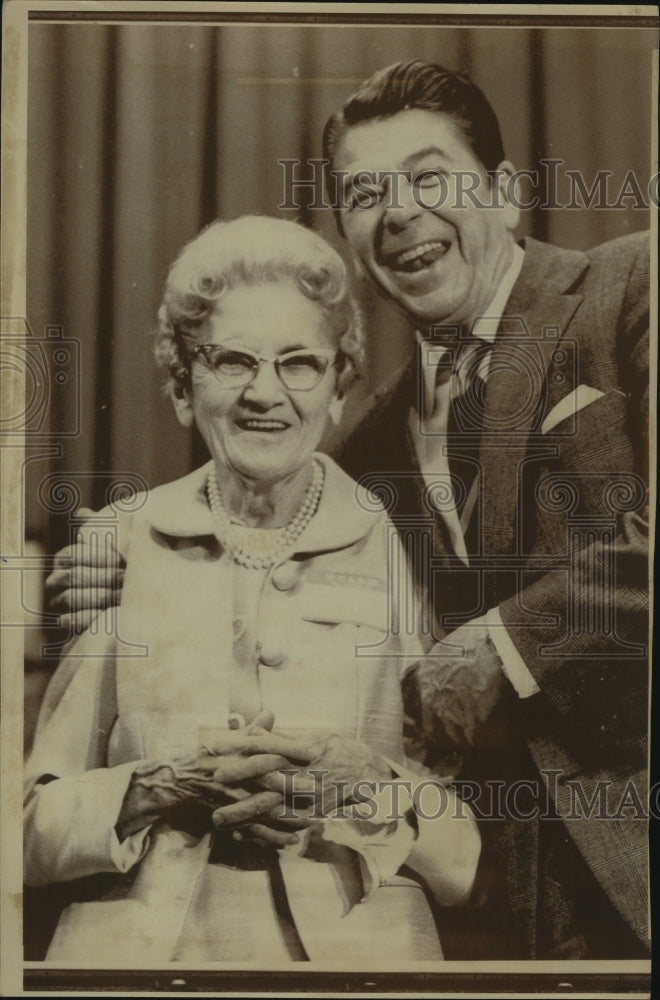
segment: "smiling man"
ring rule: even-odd
[[[365,82],[325,127],[324,151],[339,230],[349,242],[357,268],[410,320],[412,360],[367,402],[341,451],[340,461],[355,478],[382,488],[416,571],[416,579],[436,612],[438,645],[406,682],[411,714],[422,720],[429,761],[458,746],[472,783],[465,790],[483,817],[482,894],[485,924],[477,931],[478,907],[466,915],[467,934],[455,957],[584,958],[643,957],[648,939],[645,820],[648,640],[646,523],[647,480],[649,239],[644,233],[624,237],[584,254],[526,239],[516,244],[515,171],[505,156],[496,115],[477,86],[439,66],[415,62],[387,67]]]
[[[514,170],[498,146],[493,154],[499,198],[492,203],[487,167],[478,160],[455,121],[446,115],[415,107],[391,117],[360,122],[342,135],[334,150],[333,169],[346,175],[344,192],[349,209],[342,213],[341,225],[358,262],[382,290],[421,325],[468,323],[481,316],[494,297],[513,259],[514,233],[520,212],[507,200],[507,187]],[[353,193],[356,179],[361,179],[362,197]],[[480,198],[492,204],[491,211],[484,212]]]

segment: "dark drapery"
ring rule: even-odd
[[[61,474],[77,484],[83,503],[104,504],[110,482],[117,477],[155,485],[185,473],[198,458],[193,439],[176,423],[151,357],[150,336],[167,267],[179,247],[210,220],[252,212],[277,213],[284,196],[281,158],[319,157],[323,123],[360,81],[377,68],[399,59],[421,58],[466,71],[484,89],[500,118],[507,155],[516,166],[535,169],[540,158],[560,158],[590,181],[600,169],[612,171],[610,190],[615,198],[628,171],[633,170],[645,192],[650,174],[651,94],[651,51],[657,40],[651,29],[450,27],[435,24],[388,27],[324,25],[31,24],[29,32],[28,321],[35,338],[54,326],[80,347],[73,352],[66,390],[53,394],[50,428],[74,427],[61,442],[61,455],[31,460],[26,491],[29,532],[50,546],[66,541],[64,524],[40,484]],[[525,213],[520,231],[581,249],[648,224],[648,212],[634,209],[630,198],[623,209],[579,211],[551,209]],[[364,291],[372,355],[366,384],[377,382],[403,360],[403,322],[372,292]],[[305,220],[339,245],[330,211],[302,212]]]

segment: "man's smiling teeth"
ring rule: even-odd
[[[239,424],[242,428],[250,430],[286,430],[289,425],[283,422],[274,420],[265,420],[248,419],[239,421]]]
[[[444,255],[449,247],[449,243],[438,241],[429,241],[406,250],[390,257],[389,262],[391,267],[402,270],[419,270],[433,263]]]

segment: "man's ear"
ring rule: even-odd
[[[495,203],[503,208],[505,226],[511,231],[515,230],[520,220],[520,208],[516,205],[515,178],[515,169],[511,161],[505,160],[499,164],[495,173],[494,183],[497,185],[498,197]]]
[[[334,426],[338,426],[342,416],[346,397],[335,394],[329,405],[329,416],[331,421]]]
[[[194,415],[190,395],[184,387],[177,383],[172,390],[172,399],[176,414],[179,421],[184,427],[189,428],[193,425],[194,419]]]

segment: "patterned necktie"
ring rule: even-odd
[[[424,341],[420,343],[419,370],[423,377],[419,409],[410,411],[410,426],[421,471],[429,492],[429,500],[438,512],[438,525],[446,540],[446,548],[468,563],[468,551],[477,551],[466,547],[465,530],[476,501],[478,445],[484,397],[482,376],[487,370],[489,345],[472,337],[458,350],[452,346]],[[463,514],[465,526],[460,522]]]
[[[456,431],[468,433],[473,432],[480,433],[482,428],[485,399],[485,389],[492,345],[487,342],[474,338],[460,348],[453,372],[451,419],[456,420]]]
[[[447,450],[450,472],[455,486],[456,508],[460,518],[468,552],[475,552],[478,539],[470,536],[469,529],[477,520],[472,516],[476,506],[479,477],[479,452],[484,413],[486,381],[492,346],[488,343],[475,338],[462,346],[453,370],[452,395],[447,424]]]

